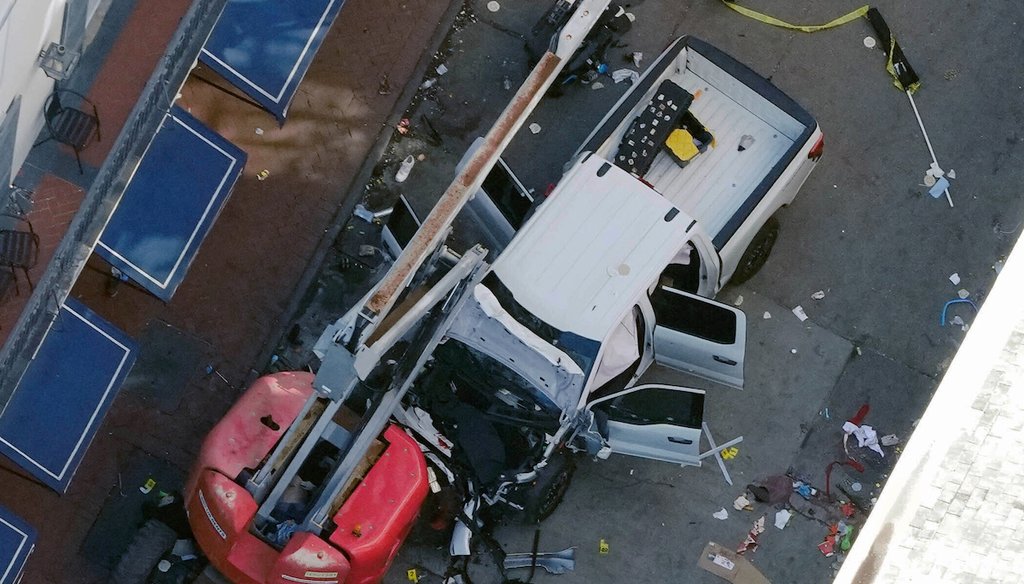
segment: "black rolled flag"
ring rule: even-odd
[[[887,56],[886,70],[894,77],[894,85],[901,90],[910,93],[916,92],[920,85],[920,79],[910,64],[900,46],[896,41],[884,19],[876,8],[872,7],[866,13],[866,17],[878,36]]]

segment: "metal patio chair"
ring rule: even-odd
[[[23,272],[31,290],[35,290],[29,271],[37,265],[40,239],[34,231],[31,222],[23,217],[8,215],[26,223],[28,227],[28,231],[17,229],[8,229],[0,230],[0,264],[9,268],[14,280],[16,293],[20,296],[20,288],[18,281],[16,269],[20,268]]]
[[[80,173],[84,174],[79,153],[93,142],[101,139],[99,115],[95,104],[83,95],[71,90],[56,88],[48,98],[44,106],[44,117],[49,136],[34,145],[38,146],[52,139],[69,146],[74,150]],[[72,107],[69,102],[81,107]]]

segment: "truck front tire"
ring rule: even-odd
[[[755,236],[741,257],[730,281],[735,284],[742,284],[755,275],[763,266],[767,260],[777,240],[780,227],[779,221],[773,216],[768,219]]]
[[[112,572],[110,579],[110,584],[145,584],[148,580],[150,574],[165,553],[172,549],[177,539],[177,535],[173,529],[161,521],[154,519],[150,519],[138,530],[127,548]]]
[[[557,453],[550,458],[546,466],[538,471],[538,475],[534,483],[526,495],[524,510],[526,522],[532,524],[541,522],[553,513],[562,501],[570,485],[575,468],[575,461],[566,453]]]

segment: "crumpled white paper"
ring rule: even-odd
[[[878,442],[877,432],[870,425],[864,425],[858,426],[848,421],[843,424],[843,429],[845,433],[854,435],[857,438],[859,447],[867,447],[884,457],[884,453]]]
[[[611,75],[615,83],[619,83],[628,79],[631,84],[639,82],[639,72],[630,69],[624,68],[613,71]]]

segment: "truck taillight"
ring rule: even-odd
[[[824,136],[822,133],[819,137],[815,144],[808,153],[808,158],[814,161],[816,161],[822,156],[824,147]]]

